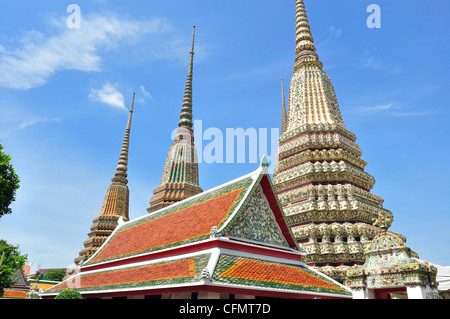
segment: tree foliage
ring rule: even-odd
[[[12,211],[9,206],[15,199],[16,191],[19,187],[20,178],[15,172],[11,163],[11,157],[8,155],[2,152],[3,147],[0,143],[0,218],[5,215],[10,214]]]
[[[73,289],[65,289],[54,298],[57,299],[83,299],[81,293]]]
[[[22,269],[27,261],[27,255],[21,255],[19,251],[19,246],[15,246],[8,244],[5,240],[0,240],[0,258],[1,262],[0,269],[0,296],[3,296],[4,290],[11,287],[14,283],[12,278],[15,273],[18,269]]]
[[[46,279],[50,281],[62,281],[66,274],[65,269],[49,269],[45,275],[45,279]]]

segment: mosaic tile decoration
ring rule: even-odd
[[[378,235],[372,240],[366,253],[366,261],[361,267],[353,267],[347,270],[347,285],[353,289],[378,288],[384,288],[404,286],[424,286],[437,287],[436,275],[438,270],[427,262],[421,263],[414,258],[411,249],[406,244],[404,240],[397,234],[386,230],[386,227],[384,232]]]
[[[251,197],[248,203],[243,211],[234,222],[232,227],[228,233],[229,236],[237,237],[265,243],[289,247],[276,222],[273,216],[273,214],[260,188],[258,187]]]
[[[351,295],[348,291],[334,283],[325,277],[313,272],[306,267],[302,266],[256,259],[227,255],[221,255],[217,266],[213,276],[213,281],[219,282],[225,284],[272,289],[291,290],[296,292],[301,291],[315,293],[323,293],[343,295]]]

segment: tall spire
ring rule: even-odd
[[[285,96],[284,87],[283,78],[281,78],[282,94],[282,110],[281,129],[281,134],[285,133],[287,129],[288,122],[287,111],[286,113]]]
[[[341,114],[336,96],[331,81],[327,75],[322,69],[323,65],[316,52],[303,0],[296,0],[296,53],[293,76],[290,85],[288,107],[288,131],[292,131],[298,129],[307,129],[307,127],[314,127],[318,125],[337,126],[343,130],[353,139],[354,135],[346,130]]]
[[[89,238],[83,243],[85,248],[80,251],[79,256],[75,259],[75,263],[79,264],[85,261],[91,257],[106,240],[118,225],[118,221],[121,217],[125,221],[129,220],[129,189],[127,185],[127,173],[130,133],[135,94],[133,92],[133,97],[121,151],[115,175],[112,179],[112,183],[108,187],[99,215],[93,219],[92,225],[88,234]]]
[[[296,47],[295,51],[296,57],[294,67],[294,72],[298,69],[305,66],[313,66],[322,69],[323,65],[319,58],[315,47],[313,38],[306,11],[305,5],[303,0],[296,0]]]
[[[311,51],[315,52],[316,50],[309,23],[304,2],[301,0],[296,0],[296,49],[295,53],[298,54],[306,51],[310,52]]]
[[[177,132],[175,137],[175,141],[169,150],[166,160],[160,185],[152,191],[154,195],[150,201],[150,207],[146,210],[150,213],[197,194],[203,191],[199,186],[198,167],[198,157],[196,148],[194,144],[193,128],[192,101],[193,63],[194,51],[195,25],[193,31],[187,78],[186,85]]]
[[[193,66],[194,48],[195,30],[195,26],[193,26],[193,30],[191,47],[189,63],[188,70],[187,79],[185,88],[184,97],[181,110],[180,119],[178,126],[181,127],[186,127],[192,129],[193,124],[192,123],[192,117],[193,119],[192,110],[192,93],[193,71]]]
[[[115,182],[127,184],[127,169],[128,161],[129,143],[131,124],[134,105],[135,93],[133,93],[133,97],[126,129],[122,147],[115,175],[112,179],[113,182]]]
[[[393,214],[383,207],[383,199],[370,192],[375,183],[375,178],[365,171],[366,162],[361,158],[362,150],[356,142],[356,136],[345,127],[331,79],[326,74],[316,52],[303,0],[296,0],[296,52],[293,75],[291,79],[288,100],[288,127],[286,132],[280,136],[277,160],[272,181],[285,215],[285,219],[297,241],[302,244],[306,255],[302,260],[337,280],[343,282],[348,267],[365,262],[364,252],[373,237],[383,230],[372,221],[381,213],[389,219],[393,219]]]

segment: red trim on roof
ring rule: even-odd
[[[275,247],[265,246],[261,244],[253,244],[242,241],[231,239],[230,240],[218,238],[194,243],[187,245],[171,248],[166,250],[153,252],[137,256],[130,257],[119,260],[115,260],[99,264],[82,266],[80,271],[84,272],[126,265],[130,265],[136,263],[149,261],[169,257],[173,257],[214,248],[223,248],[242,252],[251,253],[268,256],[282,258],[299,261],[303,257],[296,252],[285,250]]]
[[[151,290],[147,289],[123,292],[125,291],[118,292],[83,294],[83,298],[100,298],[123,297],[129,297],[147,295],[158,295],[182,293],[203,292],[208,292],[225,293],[239,295],[245,295],[269,297],[273,297],[287,299],[312,299],[316,297],[326,299],[351,299],[351,296],[331,296],[307,293],[304,294],[300,293],[294,293],[275,291],[262,290],[234,287],[210,285],[194,285],[187,287],[166,288],[160,289],[155,289]],[[44,294],[43,299],[53,299],[55,296],[45,296]]]
[[[297,246],[286,223],[283,215],[279,205],[274,191],[270,182],[267,173],[261,179],[260,184],[263,190],[263,192],[267,199],[269,203],[271,209],[275,216],[276,220],[282,232],[290,247],[297,250]]]
[[[189,259],[170,261],[164,263],[154,264],[128,269],[120,269],[110,270],[105,273],[97,273],[87,274],[79,278],[79,288],[85,288],[105,286],[110,286],[124,284],[129,284],[150,281],[191,277],[196,275],[195,262],[193,258]],[[70,282],[67,281],[50,289],[50,290],[61,290],[71,288]]]

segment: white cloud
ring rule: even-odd
[[[361,59],[360,66],[363,68],[390,73],[391,74],[399,73],[400,72],[400,68],[398,66],[394,65],[387,64],[384,62],[379,58],[377,56],[378,54],[376,49],[374,53],[369,52],[369,50],[365,49],[364,48],[364,53],[362,58]]]
[[[387,110],[391,109],[393,107],[393,103],[387,103],[389,104],[385,104],[374,106],[360,108],[359,111],[361,113],[369,113],[376,112],[380,111]]]
[[[418,117],[432,115],[434,115],[438,112],[431,110],[428,110],[424,111],[406,111],[404,112],[400,111],[392,112],[391,115],[393,117]]]
[[[279,62],[275,62],[277,63],[273,63],[261,66],[251,69],[243,70],[236,72],[230,74],[223,79],[225,79],[232,80],[250,78],[258,78],[256,79],[266,78],[271,76],[277,72],[279,72],[281,63]]]
[[[59,121],[59,119],[57,118],[33,118],[35,119],[26,120],[22,121],[20,125],[19,124],[18,129],[24,129],[35,124],[39,123],[48,122]]]
[[[139,88],[140,92],[136,94],[137,102],[141,103],[145,103],[146,98],[147,99],[151,99],[152,97],[150,93],[150,92],[147,91],[143,85],[140,85]]]
[[[55,34],[46,34],[36,31],[25,32],[15,43],[19,43],[19,47],[12,48],[0,47],[0,86],[21,89],[28,89],[44,85],[52,75],[61,70],[76,70],[86,72],[97,72],[101,70],[101,52],[115,49],[123,45],[137,40],[145,33],[162,33],[172,30],[171,26],[165,19],[155,18],[144,21],[125,20],[113,15],[104,16],[96,15],[83,15],[81,28],[75,29],[67,28],[65,21],[66,17],[59,19],[50,19],[49,22],[56,30]]]
[[[91,92],[89,96],[92,101],[96,101],[100,102],[116,107],[126,110],[124,102],[124,98],[123,94],[116,89],[116,87],[109,83],[107,83],[100,89],[95,89],[91,88]]]
[[[146,97],[150,98],[151,96],[151,94],[150,93],[146,91],[145,87],[142,85],[140,85],[139,89],[140,89],[142,94]]]
[[[322,36],[315,38],[316,42],[316,47],[324,47],[335,41],[339,38],[340,38],[342,34],[342,30],[335,26],[330,26],[328,29]]]
[[[363,63],[363,67],[376,70],[385,69],[387,68],[385,64],[384,64],[380,61],[376,60],[373,56],[370,56],[366,57]]]
[[[373,106],[358,108],[355,112],[361,115],[368,116],[381,115],[384,117],[416,117],[421,116],[432,115],[436,113],[435,111],[431,110],[419,111],[411,110],[407,106],[406,108],[392,102],[393,103],[382,104]]]
[[[332,26],[328,28],[328,33],[331,38],[335,39],[339,38],[342,34],[342,30],[336,27],[337,26]]]

